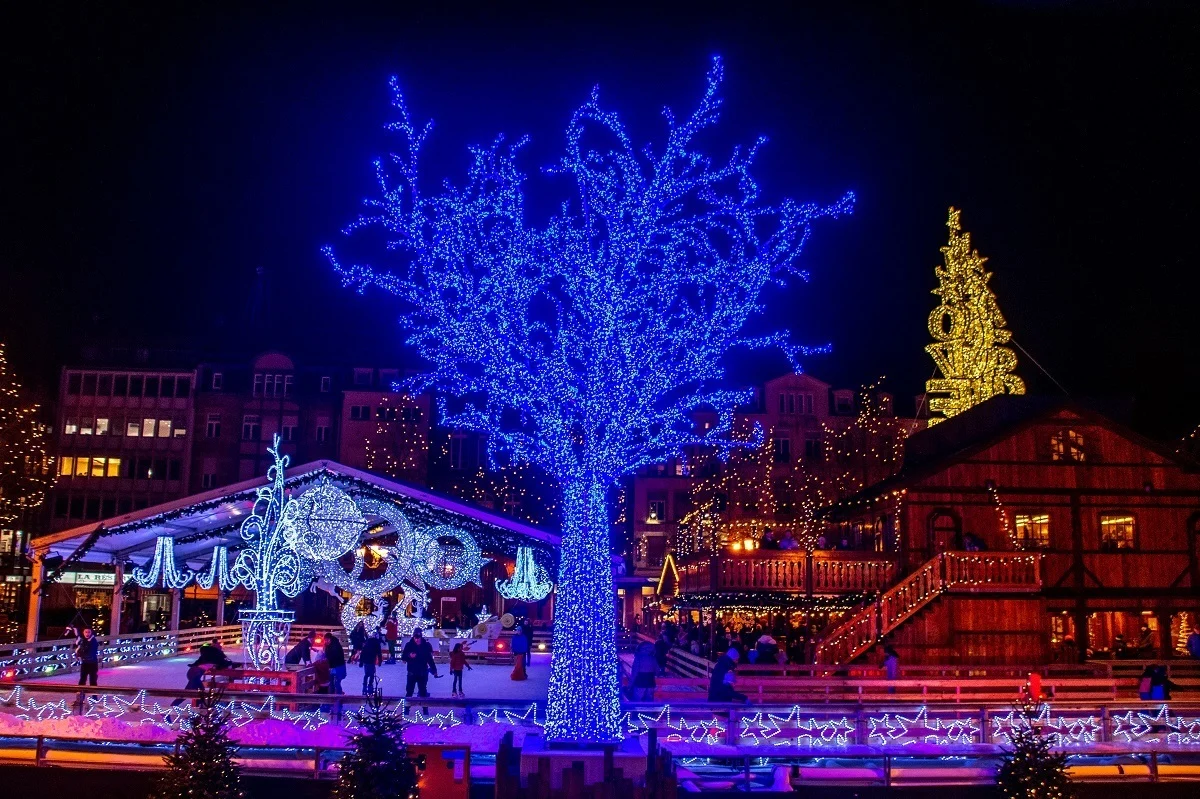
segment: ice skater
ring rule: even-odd
[[[473,670],[466,658],[466,652],[462,643],[456,643],[449,659],[449,666],[452,679],[452,698],[465,698],[465,694],[463,691],[463,669]]]

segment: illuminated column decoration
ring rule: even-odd
[[[636,147],[616,114],[601,108],[597,91],[576,111],[567,128],[565,155],[555,168],[575,191],[546,221],[532,221],[524,206],[524,172],[517,159],[524,139],[474,148],[466,185],[418,180],[420,154],[430,127],[415,124],[393,79],[394,121],[387,126],[401,140],[398,152],[375,163],[379,192],[345,233],[374,228],[372,241],[386,242],[379,265],[342,263],[328,247],[325,252],[345,284],[362,291],[374,285],[398,297],[403,334],[429,368],[400,385],[414,395],[436,390],[441,425],[485,435],[492,463],[502,453],[510,464],[535,464],[560,485],[562,497],[562,544],[556,590],[553,663],[548,693],[547,739],[584,745],[621,739],[608,490],[623,477],[700,444],[735,446],[749,443],[731,432],[733,408],[750,400],[750,392],[725,389],[723,366],[732,350],[782,349],[797,371],[806,350],[776,328],[752,337],[744,328],[760,311],[764,287],[804,276],[796,262],[816,220],[852,211],[852,193],[828,207],[785,199],[765,205],[751,171],[761,141],[716,158],[696,147],[696,136],[719,121],[723,64],[715,58],[696,111],[679,117],[666,110],[666,143],[657,149]],[[464,545],[425,562],[430,586],[472,565]],[[699,407],[717,408],[719,424],[697,432],[691,415]]]
[[[940,285],[932,292],[940,297],[940,303],[929,316],[928,329],[935,341],[926,347],[942,377],[927,381],[927,393],[948,395],[930,398],[929,410],[948,419],[997,394],[1025,394],[1025,384],[1013,373],[1017,364],[1016,354],[1005,345],[1012,339],[988,282],[993,274],[983,269],[986,259],[970,247],[970,233],[961,231],[960,210],[950,207],[948,224],[949,244],[942,248],[944,266],[934,268]],[[930,425],[942,420],[937,417],[931,417]]]
[[[536,602],[546,598],[553,589],[553,584],[549,579],[545,569],[536,563],[532,547],[519,547],[514,572],[510,580],[496,580],[496,590],[506,599],[530,602]]]
[[[240,612],[246,658],[256,669],[281,670],[280,648],[286,644],[294,613],[278,607],[278,592],[294,598],[304,587],[312,567],[288,542],[289,532],[296,509],[284,493],[284,474],[290,458],[279,453],[280,435],[274,435],[273,446],[268,449],[274,460],[267,473],[269,484],[259,488],[252,513],[242,524],[240,533],[246,545],[238,554],[231,571],[234,586],[241,585],[255,592],[255,608]]]
[[[174,539],[170,536],[159,536],[156,541],[155,551],[152,561],[144,568],[134,568],[132,578],[140,587],[149,589],[157,586],[161,580],[162,587],[170,589],[183,589],[192,579],[194,574],[191,570],[179,571],[174,558]]]
[[[228,560],[228,551],[226,546],[216,546],[213,551],[212,560],[208,571],[195,573],[195,583],[206,591],[216,585],[219,591],[226,592],[233,590],[238,584],[229,573]]]

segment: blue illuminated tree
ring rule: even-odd
[[[722,64],[715,58],[698,108],[681,122],[665,109],[668,133],[662,149],[635,149],[616,114],[602,110],[595,90],[568,125],[566,154],[551,172],[573,178],[572,198],[541,226],[527,222],[517,152],[525,140],[472,148],[467,182],[425,193],[417,164],[431,125],[415,127],[395,79],[391,82],[397,119],[387,127],[404,141],[404,150],[374,165],[381,193],[346,231],[383,230],[389,264],[377,266],[344,263],[325,250],[344,283],[363,291],[373,284],[399,297],[406,340],[429,365],[406,389],[438,391],[443,424],[486,433],[490,454],[538,464],[561,484],[563,528],[546,730],[551,740],[585,743],[619,739],[619,696],[607,490],[617,479],[698,443],[729,445],[733,407],[748,400],[747,393],[722,387],[724,357],[737,348],[781,347],[793,361],[805,351],[778,333],[750,336],[745,327],[761,310],[760,295],[766,284],[801,274],[794,265],[815,219],[851,211],[853,194],[827,207],[786,201],[770,206],[761,200],[750,170],[761,140],[716,163],[694,146],[695,136],[719,120]],[[707,431],[696,431],[691,413],[700,407],[718,409],[722,423]]]

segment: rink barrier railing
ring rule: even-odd
[[[242,631],[240,624],[221,626],[97,637],[100,648],[100,667],[106,668],[196,652],[204,643],[217,642],[232,660],[241,661]],[[0,681],[39,677],[78,671],[79,662],[75,654],[76,638],[63,638],[11,644],[0,646]],[[336,634],[346,648],[348,640],[344,629],[338,626],[292,624],[287,646],[292,646],[313,630],[320,636]],[[533,649],[538,652],[550,652],[551,641],[549,631],[534,629]],[[506,644],[504,651],[487,653],[488,658],[511,658],[511,644]],[[511,637],[510,631],[501,634],[505,641]],[[472,653],[477,657],[484,657],[484,653]],[[440,654],[435,641],[435,654]]]

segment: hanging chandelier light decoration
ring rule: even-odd
[[[545,599],[554,587],[545,569],[536,563],[533,549],[529,547],[518,547],[514,572],[510,580],[496,580],[496,590],[505,599],[529,602],[536,602]]]
[[[134,568],[132,578],[140,587],[148,589],[158,586],[161,577],[162,587],[170,589],[182,589],[192,580],[194,573],[190,570],[179,571],[174,557],[174,539],[170,536],[157,536],[153,559],[143,568]]]
[[[219,591],[230,592],[239,584],[229,575],[227,546],[216,546],[213,551],[211,564],[206,572],[196,572],[194,578],[197,585],[206,590],[210,589],[217,584]]]

